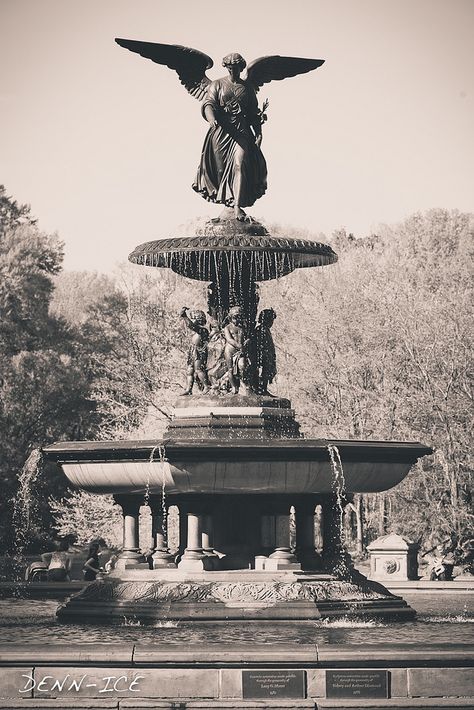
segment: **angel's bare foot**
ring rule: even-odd
[[[241,221],[245,221],[246,217],[246,214],[243,209],[238,206],[234,206],[234,215],[235,219]]]

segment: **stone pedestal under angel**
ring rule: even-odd
[[[211,124],[205,139],[200,162],[193,187],[204,199],[233,208],[235,219],[246,220],[243,208],[251,206],[266,192],[267,166],[261,150],[262,125],[266,117],[264,104],[263,110],[259,109],[256,94],[262,85],[273,80],[280,80],[308,72],[322,65],[325,60],[288,57],[276,55],[258,58],[248,65],[245,79],[240,76],[247,64],[239,53],[228,54],[221,62],[228,72],[228,76],[211,81],[205,71],[213,66],[213,59],[198,50],[177,45],[169,45],[116,38],[116,42],[121,46],[176,71],[181,82],[190,94],[202,102],[202,115]]]

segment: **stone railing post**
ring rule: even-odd
[[[122,549],[117,562],[118,566],[141,564],[146,562],[144,556],[141,554],[139,544],[139,512],[142,501],[142,496],[122,494],[118,494],[114,496],[115,502],[121,506],[123,518],[123,542]]]
[[[177,568],[182,570],[193,571],[206,570],[212,568],[212,562],[207,556],[203,549],[202,542],[203,520],[203,513],[201,507],[196,503],[191,503],[187,505],[185,514],[187,519],[187,544]],[[181,511],[184,506],[180,506],[180,516]]]
[[[291,501],[278,501],[274,503],[275,548],[265,563],[265,570],[295,569],[293,570],[301,569],[301,564],[298,563],[297,559],[291,550],[290,533],[290,513]]]
[[[167,544],[167,537],[165,533],[167,520],[163,508],[163,503],[161,497],[150,496],[149,505],[152,516],[152,546],[153,552],[152,556],[154,569],[160,568],[175,567],[174,556],[170,554]]]

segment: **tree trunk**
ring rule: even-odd
[[[378,527],[379,535],[382,536],[386,534],[387,525],[386,497],[384,493],[379,493],[379,506]]]
[[[354,495],[354,508],[356,523],[356,550],[358,554],[362,554],[364,550],[363,529],[363,499],[361,494]]]

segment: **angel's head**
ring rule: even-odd
[[[246,66],[246,62],[244,58],[238,53],[230,53],[224,57],[222,61],[222,65],[228,70],[230,74],[235,74],[239,75],[243,70]]]

